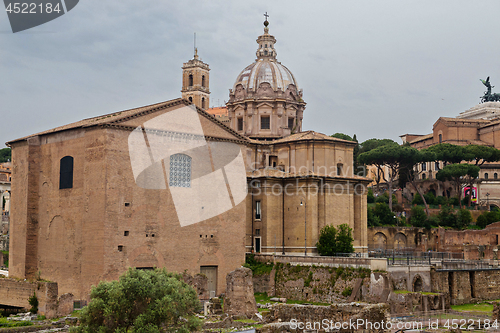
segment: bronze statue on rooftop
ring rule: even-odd
[[[481,97],[481,103],[488,102],[496,102],[500,101],[500,94],[498,93],[491,93],[491,89],[495,87],[491,85],[489,81],[489,77],[488,76],[486,80],[484,80],[480,79],[483,84],[487,87],[487,92],[486,90],[484,96]]]

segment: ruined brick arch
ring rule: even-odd
[[[406,235],[400,232],[399,232],[395,235],[394,240],[394,249],[399,249],[406,248],[407,246],[407,239]]]
[[[375,246],[376,249],[380,249],[385,250],[387,249],[387,237],[384,233],[380,232],[378,232],[374,235],[373,240],[373,242]]]
[[[422,292],[423,290],[423,281],[422,277],[418,274],[414,277],[412,285],[412,291],[415,292]]]

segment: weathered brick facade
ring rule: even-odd
[[[136,185],[131,166],[127,138],[132,130],[146,121],[166,112],[170,112],[186,105],[184,100],[175,100],[158,105],[83,121],[66,130],[59,129],[12,142],[14,166],[10,263],[10,277],[33,278],[38,275],[43,279],[59,282],[60,293],[72,292],[77,300],[87,298],[91,286],[102,280],[114,280],[129,267],[166,267],[169,271],[199,273],[201,266],[217,267],[217,294],[224,291],[226,274],[244,263],[245,203],[241,202],[229,211],[196,224],[184,227],[180,226],[169,190],[144,189]],[[207,137],[214,142],[232,140],[244,148],[244,140],[199,110],[201,123]],[[66,155],[74,158],[73,188],[59,189],[60,161]]]

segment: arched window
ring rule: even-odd
[[[440,170],[439,161],[436,161],[435,164],[435,170],[438,171]]]
[[[426,175],[424,172],[422,175],[422,179],[426,179]]]
[[[73,186],[73,175],[74,161],[73,157],[69,156],[64,156],[60,161],[60,180],[59,189],[65,189],[72,188]]]
[[[202,86],[205,87],[206,87],[205,82],[205,77],[203,74],[202,79]]]
[[[343,165],[342,163],[338,163],[337,166],[337,174],[338,176],[342,176],[343,174]]]
[[[421,164],[422,171],[426,171],[426,163],[425,162]]]
[[[169,186],[174,187],[191,187],[191,159],[188,155],[182,154],[176,154],[170,156]]]
[[[191,73],[189,76],[189,85],[190,87],[193,86],[193,76]]]
[[[442,143],[442,134],[439,134],[439,143]]]
[[[488,179],[489,176],[488,173],[485,173],[484,176],[485,179]]]
[[[498,179],[498,174],[496,173],[494,173],[494,179]]]
[[[192,102],[193,102],[193,101],[192,97],[189,97],[189,101]]]
[[[204,109],[205,109],[205,99],[203,96],[202,101],[201,108]]]

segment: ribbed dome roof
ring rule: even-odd
[[[258,48],[256,53],[257,57],[256,61],[247,67],[239,74],[233,87],[233,91],[240,84],[248,91],[256,91],[261,83],[265,82],[269,83],[274,91],[280,90],[285,91],[290,84],[294,85],[295,89],[299,90],[296,80],[290,70],[276,60],[277,53],[274,45],[276,41],[275,37],[269,34],[268,22],[267,19],[264,23],[264,34],[258,37],[256,41],[258,45]]]
[[[298,86],[294,77],[290,70],[286,67],[273,59],[265,58],[261,58],[245,68],[238,76],[233,87],[234,90],[238,84],[242,84],[245,89],[255,91],[261,83],[268,82],[274,91],[280,89],[283,91],[287,90],[288,85],[293,84],[298,91]]]

